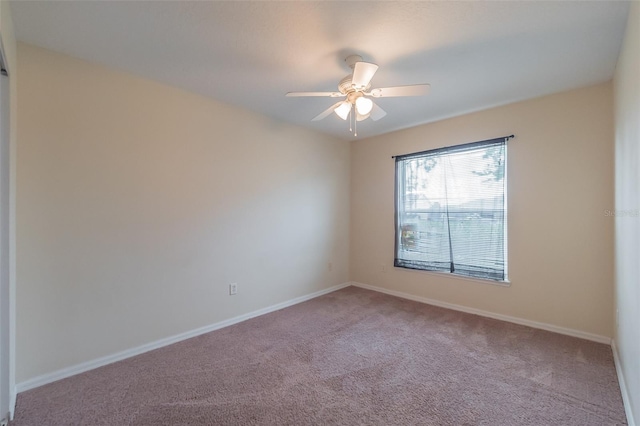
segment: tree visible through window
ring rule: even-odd
[[[396,162],[396,241],[395,266],[409,268],[445,272],[486,279],[505,281],[507,269],[506,259],[506,142],[508,137],[394,157]]]

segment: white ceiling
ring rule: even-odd
[[[359,139],[480,109],[605,81],[612,78],[625,28],[629,3],[612,1],[404,2],[200,2],[104,1],[100,2],[16,1],[11,2],[18,40],[141,75],[267,115],[276,119],[328,133],[342,139],[352,139],[346,123],[333,114],[318,123],[310,120],[336,101],[331,98],[284,98],[287,91],[335,91],[339,80],[350,72],[343,59],[353,53],[381,66],[372,82],[373,88],[430,82],[431,94],[421,98],[386,98],[375,100],[389,114],[378,122],[367,120],[358,124]]]

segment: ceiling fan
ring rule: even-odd
[[[370,98],[410,96],[419,96],[426,95],[430,88],[430,84],[421,84],[371,89],[370,83],[378,68],[378,65],[362,61],[362,57],[357,55],[351,55],[344,60],[353,72],[342,79],[338,85],[338,92],[290,92],[285,95],[289,97],[321,97],[344,98],[315,117],[312,121],[322,120],[334,112],[343,120],[349,119],[350,125],[353,116],[354,129],[357,121],[361,121],[370,117],[374,121],[381,119],[387,114],[384,110],[374,103]]]

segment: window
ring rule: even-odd
[[[506,142],[511,136],[501,138],[399,156],[395,157],[396,165],[396,245],[394,266],[399,267],[443,272],[484,279],[503,281],[507,280],[506,201]]]

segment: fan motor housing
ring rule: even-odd
[[[339,89],[340,93],[345,94],[345,95],[356,91],[352,86],[352,80],[353,74],[350,74],[346,76],[339,82],[338,87],[338,91]],[[371,85],[369,84],[360,92],[370,89]]]

